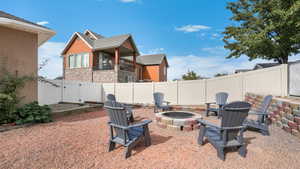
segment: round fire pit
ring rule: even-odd
[[[198,129],[197,120],[202,118],[200,115],[192,112],[182,111],[168,111],[166,112],[156,113],[156,122],[159,127],[173,130],[182,131],[191,131],[197,129]]]

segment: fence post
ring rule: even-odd
[[[205,103],[209,102],[208,101],[207,94],[207,79],[204,79],[204,83],[205,93]]]
[[[288,90],[289,86],[289,80],[288,75],[289,77],[289,73],[288,68],[289,70],[288,64],[283,64],[281,70],[281,96],[288,96],[289,92]]]
[[[133,82],[131,86],[132,88],[132,103],[133,105],[135,100],[134,99],[134,86],[135,86]]]
[[[64,79],[62,79],[61,82],[61,102],[63,102],[64,98]]]
[[[242,99],[240,100],[244,100],[245,98],[246,91],[245,90],[245,85],[244,87],[245,83],[245,75],[242,71],[241,75],[242,81],[241,79],[242,87]]]
[[[176,81],[176,89],[177,87],[176,92],[177,92],[176,97],[177,97],[176,100],[176,104],[179,105],[179,83],[177,79]]]

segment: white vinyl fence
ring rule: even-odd
[[[106,94],[114,94],[119,102],[132,103],[153,104],[153,92],[161,92],[165,94],[165,99],[175,105],[197,105],[209,102],[214,101],[216,92],[229,92],[229,101],[243,100],[246,93],[248,92],[265,95],[266,94],[271,94],[277,96],[288,96],[288,65],[281,65],[275,67],[253,71],[204,80],[184,81],[165,82],[143,83],[97,83],[68,81],[52,81],[61,85],[59,87],[55,87],[50,84],[39,83],[39,100],[40,104],[51,104],[59,102],[59,101],[79,103],[87,101],[100,102],[104,102]]]
[[[289,94],[293,96],[300,96],[300,62],[295,62],[297,63],[293,63],[289,65]]]

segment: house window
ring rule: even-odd
[[[89,67],[89,53],[82,53],[78,54],[73,54],[69,56],[69,67],[72,68],[84,68]]]
[[[82,67],[86,67],[84,68],[89,67],[89,54],[87,53],[85,53],[81,55],[82,57],[81,56],[82,61],[81,64],[82,62]]]
[[[106,53],[101,52],[100,54],[99,52],[99,69],[102,70],[109,70],[113,68],[112,56]]]
[[[69,58],[69,67],[71,68],[75,68],[75,55],[70,55]]]

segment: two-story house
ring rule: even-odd
[[[158,82],[167,80],[167,74],[168,62],[165,54],[145,55],[141,56],[135,43],[132,36],[129,34],[110,37],[105,37],[87,29],[84,33],[75,32],[67,43],[66,46],[62,52],[63,60],[63,76],[65,80],[96,82],[106,83],[119,82],[153,81]]]

